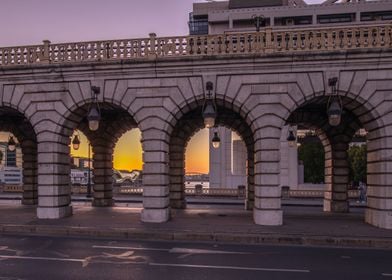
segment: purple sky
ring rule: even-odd
[[[188,14],[192,9],[192,2],[206,2],[202,0],[65,0],[1,0],[0,35],[0,46],[11,46],[35,44],[41,44],[42,40],[47,39],[54,43],[108,39],[134,38],[147,37],[150,32],[154,32],[159,36],[184,35],[188,34]],[[320,2],[320,0],[307,0],[307,2]]]

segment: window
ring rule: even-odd
[[[338,23],[353,22],[355,18],[355,14],[333,14],[331,15],[321,15],[317,16],[317,21],[319,24]]]
[[[190,35],[207,35],[208,33],[208,15],[197,16],[193,16],[193,13],[190,13],[189,16],[189,21],[188,23],[189,27],[189,31]]]

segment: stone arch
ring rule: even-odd
[[[389,161],[384,154],[389,151],[388,138],[389,138],[387,117],[391,112],[382,108],[384,102],[379,99],[377,104],[372,100],[366,100],[359,94],[348,92],[339,91],[342,100],[344,111],[343,110],[342,123],[337,127],[331,127],[328,123],[326,113],[327,108],[326,106],[328,95],[318,95],[312,98],[308,98],[296,108],[291,108],[290,115],[285,116],[286,120],[291,123],[295,122],[298,116],[295,117],[296,112],[307,114],[303,119],[325,132],[325,138],[330,142],[330,157],[326,157],[326,176],[327,190],[325,194],[324,205],[324,210],[339,212],[344,212],[348,211],[347,193],[348,177],[348,169],[347,154],[348,146],[356,131],[360,128],[364,128],[367,132],[367,163],[368,205],[365,216],[365,221],[377,226],[391,228],[392,224],[391,219],[389,214],[392,210],[388,203],[390,199],[388,195],[391,191],[387,182],[388,173],[392,171],[388,169]]]
[[[20,145],[22,155],[23,185],[22,204],[29,205],[36,205],[38,202],[38,189],[37,185],[38,181],[37,170],[37,137],[33,126],[23,113],[16,109],[6,106],[0,106],[0,130],[11,132],[17,139]]]
[[[138,126],[134,118],[130,115],[128,110],[117,105],[105,102],[99,102],[101,117],[100,125],[98,131],[89,131],[88,124],[86,117],[91,103],[85,102],[81,104],[72,106],[64,117],[64,122],[60,125],[59,134],[63,139],[64,145],[68,148],[68,152],[65,156],[70,163],[69,145],[71,144],[71,135],[75,129],[80,130],[87,138],[92,148],[93,186],[93,197],[92,206],[111,206],[114,204],[113,197],[113,154],[115,145],[120,137],[129,130]],[[69,174],[69,169],[65,172]]]
[[[204,127],[204,122],[202,116],[202,105],[204,100],[195,101],[187,108],[194,108],[182,111],[181,117],[175,122],[173,130],[170,135],[169,148],[169,178],[170,206],[173,208],[186,208],[185,197],[184,181],[185,155],[185,150],[188,143],[192,136],[198,131]],[[246,121],[240,116],[238,108],[233,108],[232,104],[220,99],[216,99],[218,115],[216,121],[216,126],[224,126],[237,132],[245,143],[247,150],[247,159],[248,163],[247,168],[247,192],[246,205],[247,209],[253,208],[254,192],[254,148],[253,131]]]

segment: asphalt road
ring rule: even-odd
[[[44,237],[0,236],[0,280],[29,279],[95,279],[136,279],[140,280],[153,279],[163,280],[198,279],[228,280],[235,279],[266,279],[270,280],[279,279],[346,279],[379,279],[392,280],[392,250],[358,249],[349,249],[318,247],[271,246],[249,245],[231,245],[208,243],[154,242],[124,241],[115,241],[99,239]]]

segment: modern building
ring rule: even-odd
[[[387,0],[377,1],[353,0],[327,0],[319,4],[308,4],[303,0],[232,0],[203,3],[193,3],[193,11],[190,13],[189,22],[190,35],[220,34],[228,32],[243,32],[255,30],[255,16],[259,18],[261,27],[281,28],[285,29],[290,28],[302,28],[318,26],[341,25],[347,25],[352,26],[369,23],[382,22],[386,22],[392,19],[392,10],[391,1]]]

